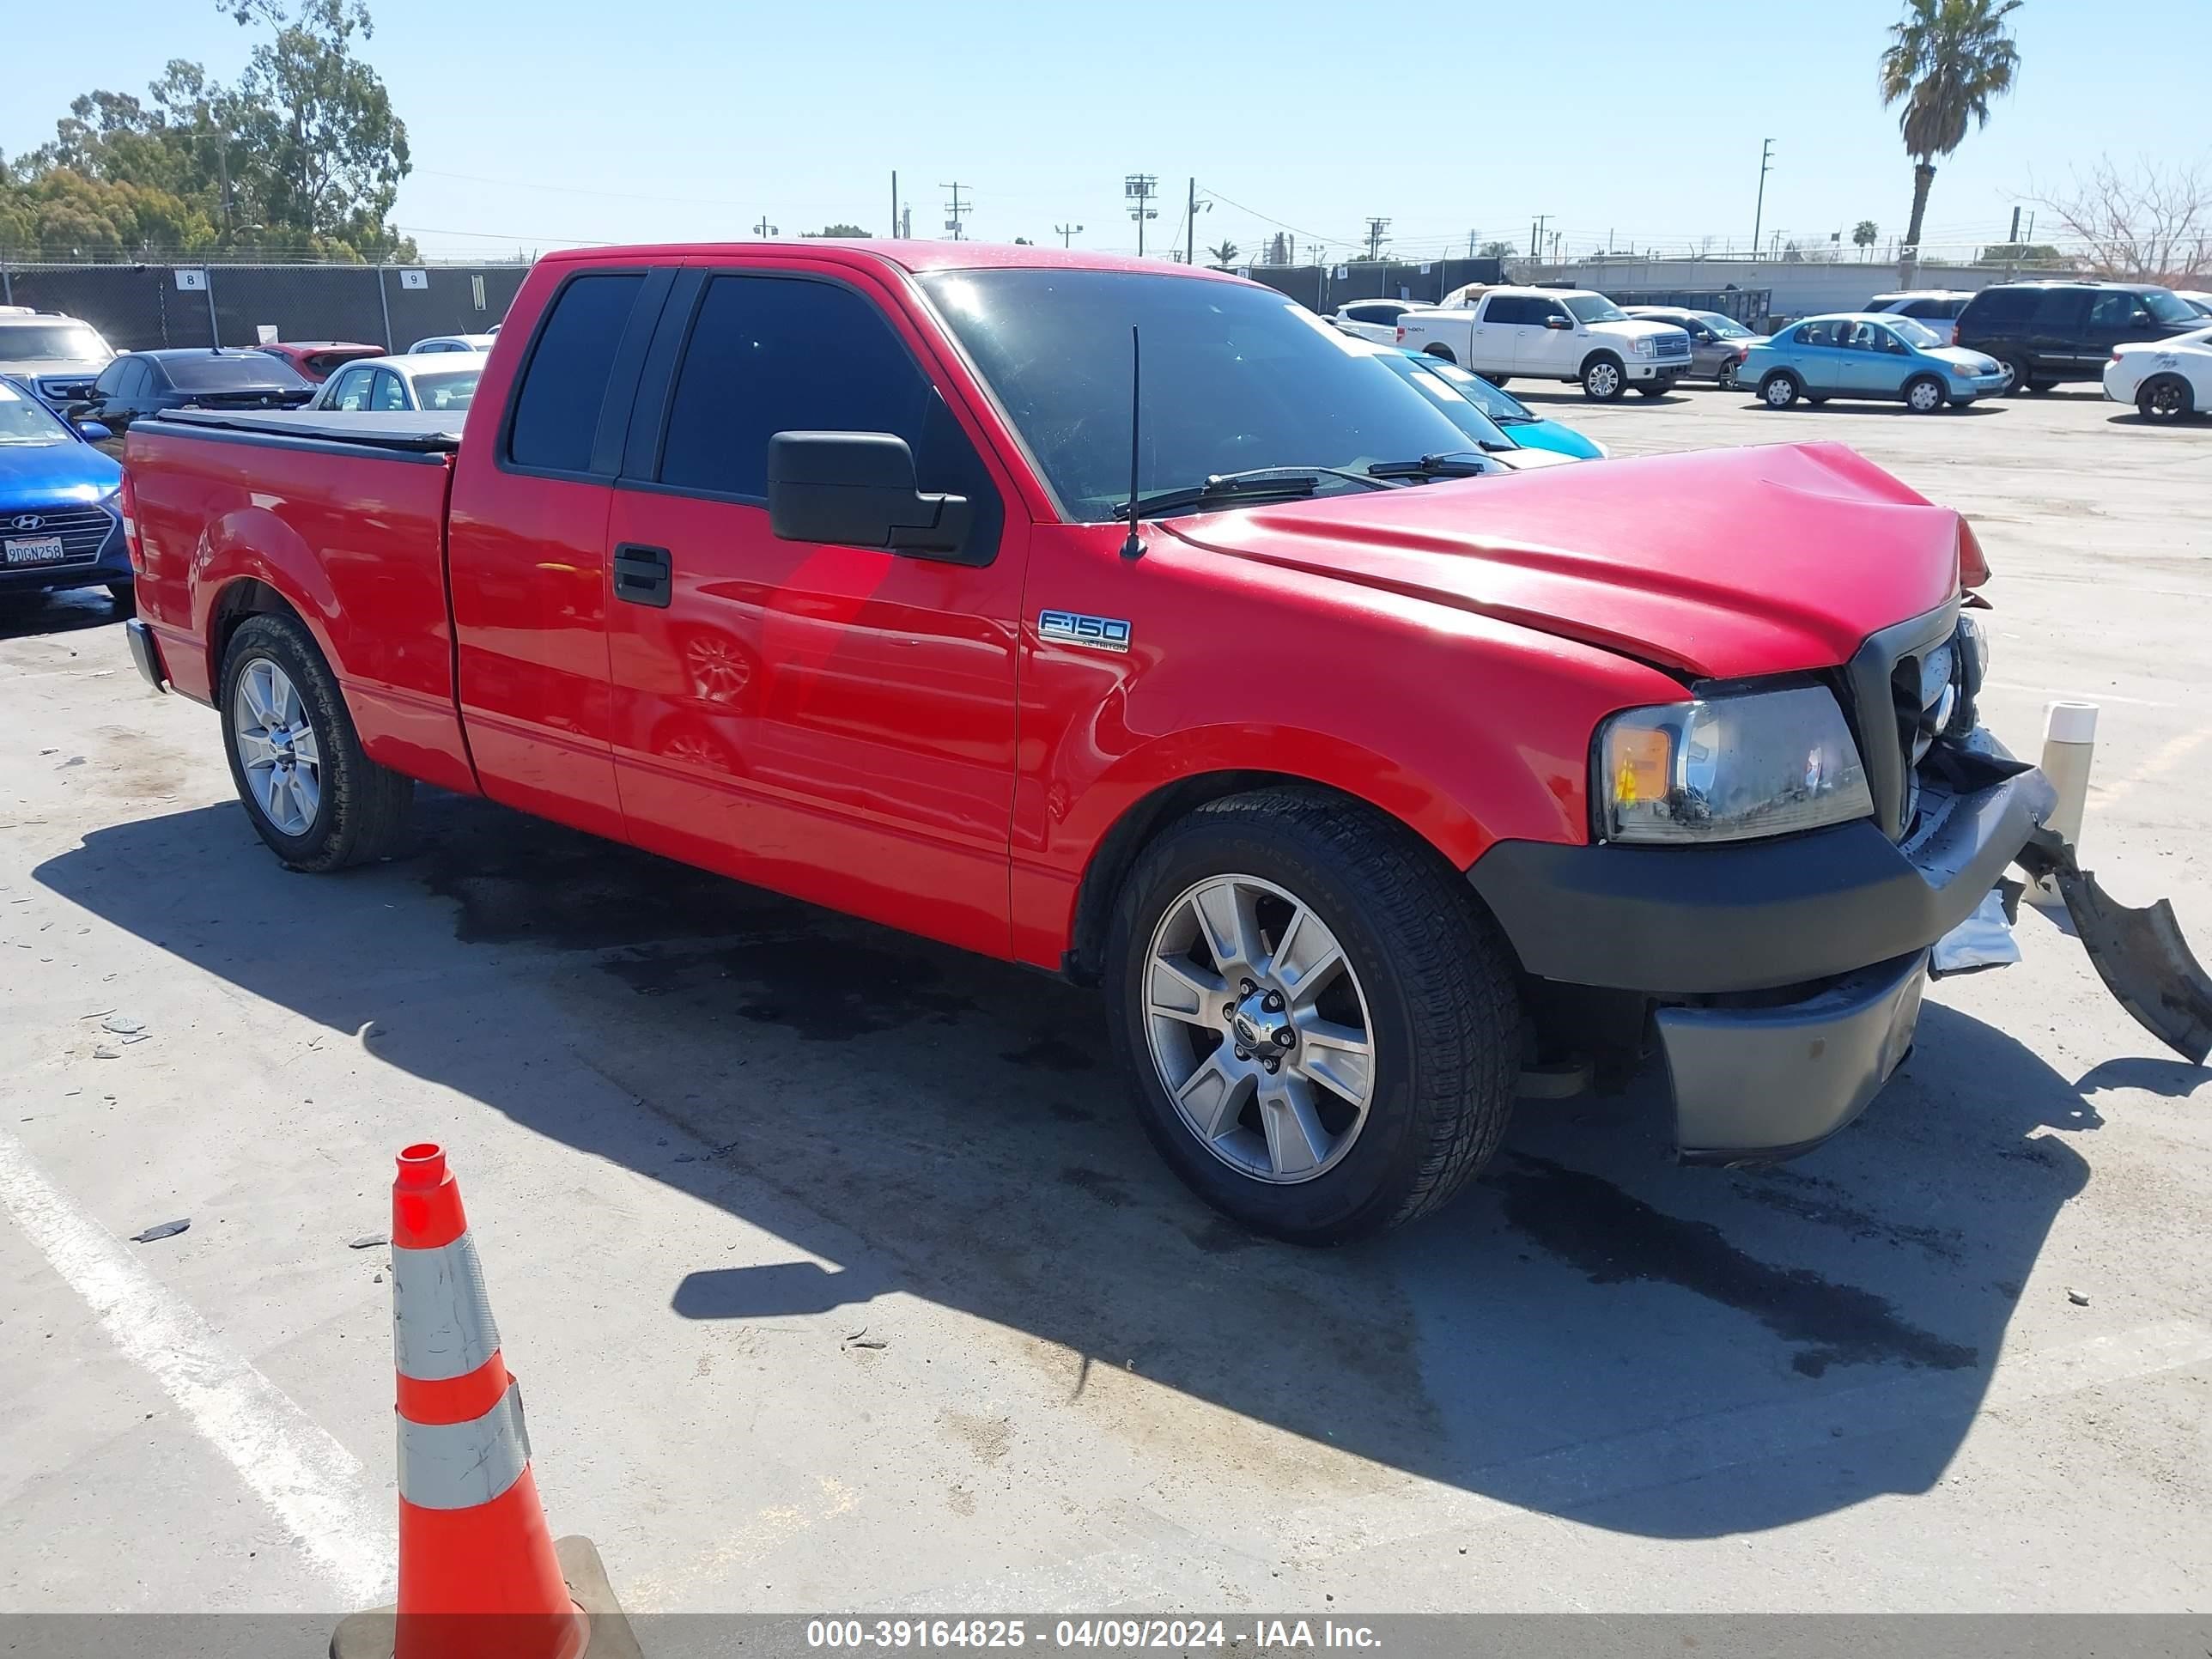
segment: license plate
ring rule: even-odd
[[[59,562],[66,556],[64,544],[59,536],[9,539],[4,544],[4,562],[9,566],[35,564]]]

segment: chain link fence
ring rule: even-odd
[[[486,332],[501,319],[530,268],[521,264],[426,266],[213,264],[202,265],[18,264],[0,253],[0,302],[78,318],[93,325],[116,350],[259,343],[268,329],[278,341],[334,340],[376,344],[398,352],[428,335]]]

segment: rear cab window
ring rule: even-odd
[[[591,470],[611,373],[645,278],[642,272],[583,273],[568,280],[558,292],[534,343],[514,401],[506,447],[507,461],[525,470],[581,474]]]

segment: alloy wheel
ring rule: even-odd
[[[233,700],[234,747],[252,798],[270,824],[284,836],[305,836],[315,821],[321,802],[321,757],[315,733],[298,691],[284,671],[269,658],[257,657],[247,661],[239,677]]]

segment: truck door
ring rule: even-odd
[[[639,364],[675,270],[585,267],[565,279],[542,314],[487,456],[465,451],[452,488],[447,544],[460,706],[475,765],[486,794],[511,805],[612,838],[625,833],[614,775],[607,630],[610,592],[605,527]]]
[[[1504,377],[1522,369],[1522,337],[1533,331],[1535,301],[1525,296],[1509,295],[1486,295],[1474,323],[1474,355],[1468,365],[1479,374],[1492,373]]]
[[[1579,371],[1582,343],[1577,337],[1574,319],[1562,302],[1548,298],[1526,297],[1522,302],[1528,316],[1527,325],[1516,330],[1516,371],[1532,375],[1571,378]]]
[[[686,270],[649,357],[605,544],[611,570],[615,762],[629,837],[638,844],[788,893],[998,957],[1008,954],[1008,842],[1015,772],[1015,666],[1027,526],[1007,523],[1002,488],[941,392],[925,339],[878,291],[829,266]],[[976,526],[959,560],[777,539],[765,505],[769,440],[786,429],[893,432],[911,447],[921,489],[969,496]]]

